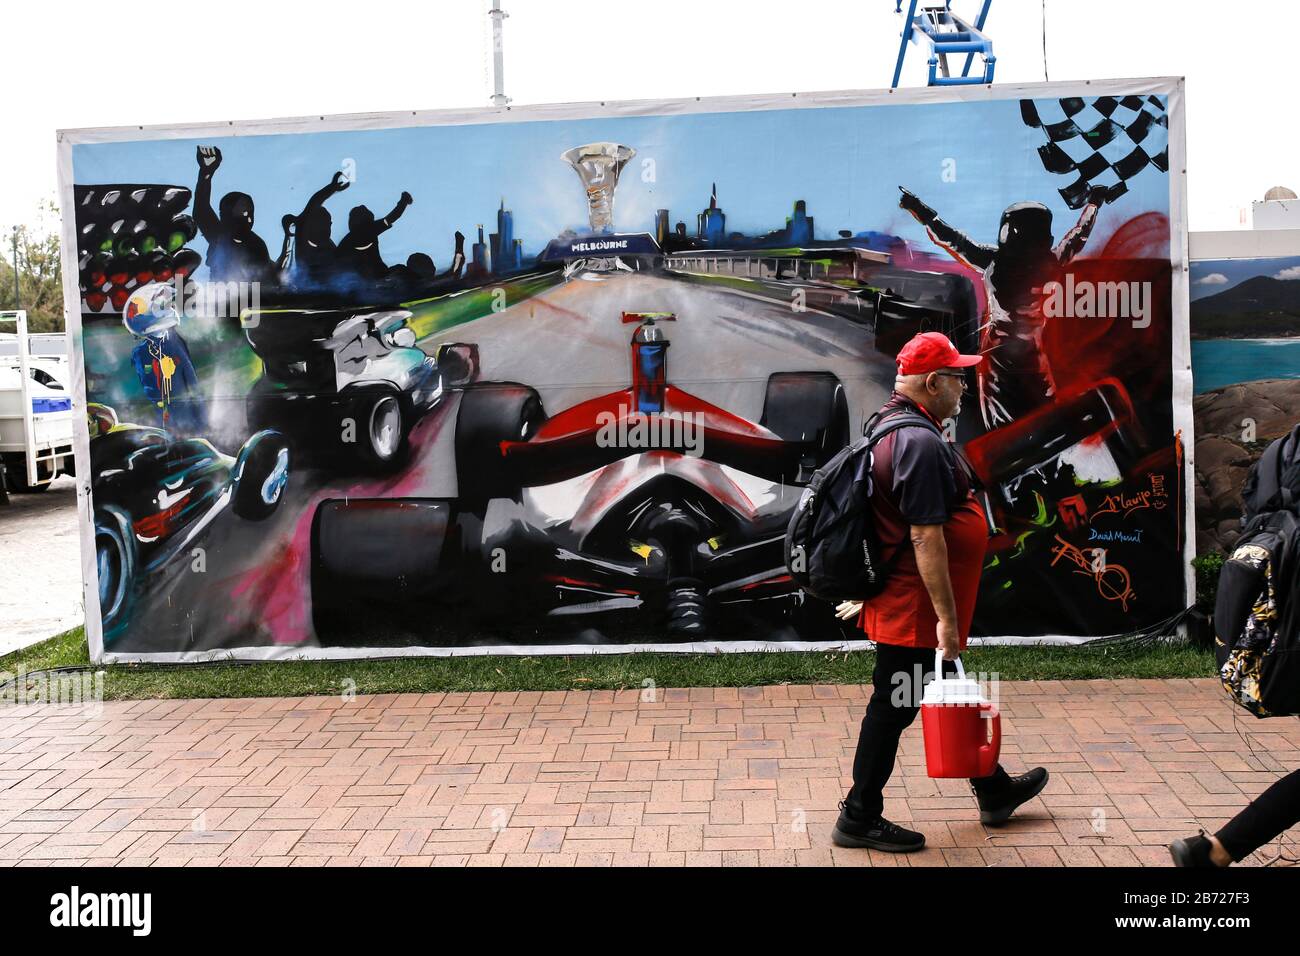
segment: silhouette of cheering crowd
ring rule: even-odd
[[[460,278],[464,267],[463,234],[455,233],[456,245],[451,268],[440,274],[430,256],[419,252],[411,254],[404,264],[387,265],[380,251],[380,236],[393,226],[415,200],[404,190],[394,207],[380,219],[366,205],[353,206],[348,217],[348,230],[337,244],[333,238],[333,218],[325,203],[352,184],[344,172],[336,172],[330,182],[314,193],[297,215],[287,214],[282,218],[283,240],[279,256],[273,262],[266,244],[254,231],[254,200],[245,192],[231,191],[222,197],[215,212],[211,205],[212,181],[223,159],[220,149],[214,146],[198,146],[196,156],[199,169],[193,204],[193,219],[208,245],[207,262],[213,282],[255,282],[293,290],[349,292],[361,288],[388,287],[413,288],[441,278]]]

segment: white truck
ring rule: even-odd
[[[16,325],[13,333],[0,332],[0,459],[3,463],[7,488],[15,492],[44,491],[59,474],[74,474],[73,437],[74,412],[65,333],[28,335],[26,327],[26,312],[20,311],[0,312],[0,331],[9,323]]]

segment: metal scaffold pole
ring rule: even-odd
[[[492,105],[500,107],[507,105],[511,99],[504,94],[503,37],[503,20],[509,15],[500,9],[500,0],[493,0],[489,15],[492,19],[493,69],[493,76],[494,92],[491,98]]]

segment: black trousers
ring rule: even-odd
[[[917,716],[923,686],[934,672],[935,649],[917,648],[878,643],[873,678],[873,692],[863,719],[853,766],[853,785],[845,802],[852,816],[870,819],[881,816],[883,811],[883,790],[892,773],[901,735]],[[972,780],[977,794],[982,796],[996,793],[1007,785],[1010,779],[1000,764],[989,777]],[[944,674],[955,672],[955,663],[944,661]]]
[[[1234,862],[1241,860],[1281,833],[1300,822],[1300,770],[1295,770],[1274,783],[1215,834]]]

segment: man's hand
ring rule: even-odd
[[[296,217],[291,214],[287,214],[283,216],[281,221],[283,230],[286,235],[292,234],[293,231],[296,225]]]
[[[196,159],[199,165],[201,175],[210,176],[214,173],[221,163],[222,155],[218,147],[212,146],[205,146],[199,145],[196,150]]]
[[[1104,186],[1092,186],[1088,193],[1088,202],[1099,207],[1105,204],[1110,192],[1109,188]]]
[[[860,601],[846,601],[837,605],[835,612],[835,616],[840,620],[846,621],[857,617],[860,613],[864,603]]]
[[[956,660],[960,654],[960,642],[955,622],[941,620],[935,625],[939,648],[942,652],[944,660]]]
[[[403,206],[408,206],[413,204],[413,199],[408,191],[403,191],[400,198],[400,201]]]
[[[340,171],[335,173],[332,182],[333,189],[337,192],[347,189],[352,183],[344,172]]]

